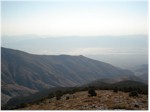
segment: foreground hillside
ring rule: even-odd
[[[128,80],[115,83],[105,83],[99,80],[92,82],[79,87],[57,87],[46,90],[44,90],[40,92],[27,96],[19,96],[11,99],[4,105],[2,107],[3,110],[10,110],[22,108],[29,104],[38,104],[45,100],[46,99],[55,99],[56,101],[56,97],[59,101],[63,95],[68,94],[73,94],[77,92],[85,91],[89,91],[91,87],[92,88],[95,90],[108,90],[112,91],[112,90],[116,92],[119,91],[126,92],[131,93],[129,92],[134,92],[134,91],[139,94],[148,95],[148,85],[144,84],[144,83]],[[106,81],[105,79],[104,81]]]
[[[1,75],[2,99],[2,105],[12,98],[19,96],[27,96],[34,93],[41,91],[44,89],[48,89],[54,87],[71,87],[84,84],[98,79],[111,78],[115,79],[115,81],[128,80],[126,79],[134,80],[138,80],[138,78],[130,71],[121,69],[107,63],[102,62],[91,59],[88,58],[80,55],[80,56],[58,55],[59,56],[49,55],[35,55],[24,52],[17,50],[9,49],[5,48],[1,48]]]
[[[110,90],[96,90],[97,96],[89,97],[88,95],[88,91],[77,92],[73,94],[66,94],[62,96],[59,100],[56,100],[56,97],[50,98],[51,99],[46,99],[38,103],[32,104],[27,104],[25,108],[21,108],[21,110],[111,110],[116,109],[135,110],[147,110],[148,108],[148,96],[146,95],[139,94],[139,96],[137,97],[129,97],[129,93],[121,92],[114,92]]]

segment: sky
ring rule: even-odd
[[[94,59],[106,62],[120,67],[129,68],[136,65],[147,64],[148,62],[148,1],[144,0],[59,0],[39,1],[30,0],[26,1],[1,1],[1,34],[2,36],[1,43],[3,47],[11,48],[20,50],[35,54],[58,55],[62,54],[73,55],[83,55],[88,57]]]
[[[79,1],[80,0],[62,0],[64,1],[58,0],[52,0],[48,1],[2,1],[2,35],[15,35],[34,34],[39,35],[62,36],[68,36],[72,35],[79,36],[85,36],[112,35],[120,35],[143,34],[147,34],[148,30],[148,1],[144,0],[135,0],[131,1],[127,0],[105,0],[86,0],[88,1],[83,0]]]

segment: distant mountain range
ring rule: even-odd
[[[17,50],[10,49],[1,47],[1,76],[2,100],[2,104],[4,104],[10,99],[14,97],[21,96],[26,96],[40,91],[54,87],[70,87],[82,85],[98,79],[110,79],[114,82],[116,82],[124,80],[131,80],[140,81],[140,79],[135,76],[134,73],[128,70],[124,70],[122,69],[106,63],[88,58],[81,55],[80,56],[58,55],[59,56],[53,55],[37,55],[31,54]]]

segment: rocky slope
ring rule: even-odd
[[[127,110],[148,110],[148,96],[146,95],[141,95],[141,94],[137,97],[129,97],[129,93],[120,92],[116,93],[112,91],[104,90],[96,90],[97,96],[92,97],[88,97],[88,92],[86,91],[79,92],[72,94],[66,94],[62,96],[60,100],[56,100],[56,98],[47,99],[37,104],[30,104],[28,105],[24,108],[18,109],[21,110],[112,110],[117,109],[122,110],[120,109]]]

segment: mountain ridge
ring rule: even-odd
[[[116,67],[110,64],[95,60],[85,57],[81,55],[77,56],[61,55],[58,56],[54,55],[39,55],[31,54],[17,50],[9,49],[1,47],[1,51],[2,77],[1,84],[2,82],[2,93],[11,97],[15,97],[19,94],[21,94],[23,90],[24,91],[24,95],[28,95],[44,89],[48,89],[52,87],[71,87],[84,84],[98,79],[109,78],[117,78],[118,80],[135,78],[135,80],[137,80],[133,72]],[[6,98],[2,98],[3,101]]]

